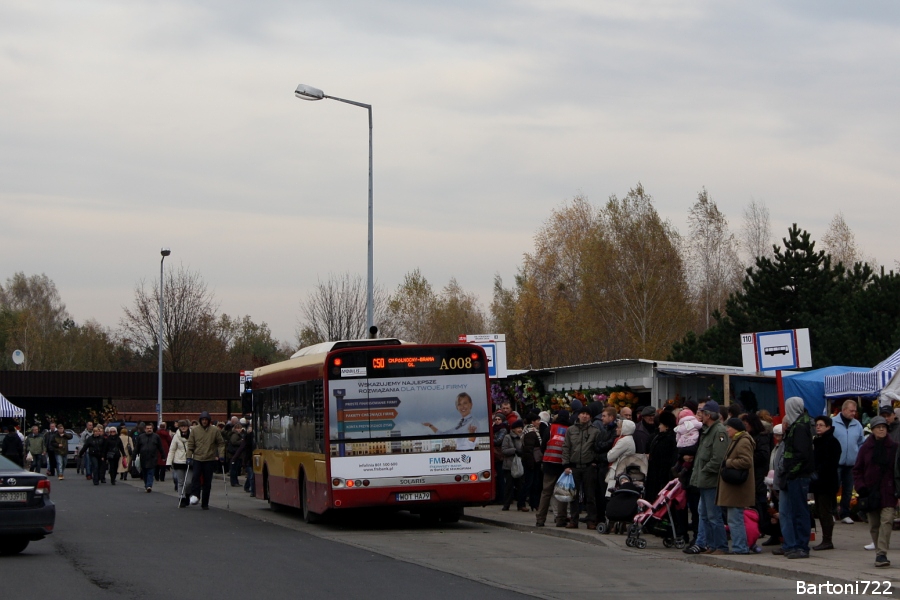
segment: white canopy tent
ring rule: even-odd
[[[26,411],[13,404],[0,393],[0,418],[7,418],[26,417]]]
[[[851,372],[838,375],[830,375],[825,377],[825,396],[829,398],[851,397],[855,396],[868,397],[877,397],[881,391],[887,388],[900,370],[900,349],[867,372]]]

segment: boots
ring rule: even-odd
[[[817,545],[812,547],[812,550],[819,551],[835,549],[830,539],[824,539],[821,543]]]

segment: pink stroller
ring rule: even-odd
[[[656,499],[651,503],[643,499],[638,499],[638,511],[628,529],[627,546],[642,549],[646,548],[647,540],[640,537],[644,530],[656,525],[663,538],[663,545],[668,548],[675,547],[682,550],[686,545],[686,540],[678,535],[675,528],[672,510],[681,509],[686,505],[686,494],[681,485],[680,481],[676,478],[667,483],[660,491]]]

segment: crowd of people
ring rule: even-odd
[[[76,472],[96,486],[127,479],[129,475],[141,481],[145,492],[151,493],[155,482],[165,482],[167,473],[171,470],[174,488],[179,495],[181,508],[200,503],[201,509],[208,509],[213,474],[223,472],[232,487],[241,487],[251,495],[255,495],[255,480],[251,463],[254,444],[249,418],[232,417],[229,421],[213,422],[208,412],[202,412],[195,421],[182,420],[174,423],[138,423],[133,429],[123,426],[86,422],[80,436],[80,449],[76,455]],[[73,436],[62,423],[51,422],[44,432],[35,424],[27,436],[16,427],[8,430],[0,450],[3,456],[26,469],[63,480],[69,458],[69,443]],[[246,477],[243,484],[238,479],[242,476]]]
[[[584,523],[590,530],[608,522],[605,508],[623,474],[634,473],[643,487],[643,497],[650,503],[676,478],[682,488],[671,509],[677,545],[687,554],[757,554],[767,547],[788,559],[802,559],[835,548],[835,523],[868,522],[877,568],[891,565],[887,557],[896,508],[900,507],[900,410],[884,404],[864,428],[859,419],[856,400],[846,400],[834,416],[810,416],[799,396],[785,400],[785,414],[780,424],[765,410],[746,412],[738,402],[722,407],[715,401],[686,401],[681,408],[642,407],[633,421],[631,409],[573,400],[571,410],[533,412],[522,418],[509,403],[502,403],[493,415],[493,444],[498,496],[503,509],[535,513],[537,527],[544,526],[553,507],[555,526],[576,529]],[[562,473],[572,474],[576,488],[575,499],[565,504],[554,497],[554,488]],[[820,522],[822,537],[817,545],[809,547],[814,518]]]

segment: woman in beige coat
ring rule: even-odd
[[[737,418],[731,418],[726,423],[726,431],[731,441],[726,453],[725,459],[719,473],[715,505],[727,508],[727,519],[732,541],[731,554],[750,554],[744,520],[744,509],[755,505],[755,484],[753,459],[755,444],[752,438],[746,431],[743,422]],[[743,483],[734,484],[724,481],[723,474],[724,469],[733,469],[745,472],[747,476]]]
[[[127,428],[123,427],[119,430],[120,436],[125,452],[120,461],[119,459],[116,472],[122,480],[127,480],[128,470],[133,455],[134,449],[133,441],[129,435]]]

